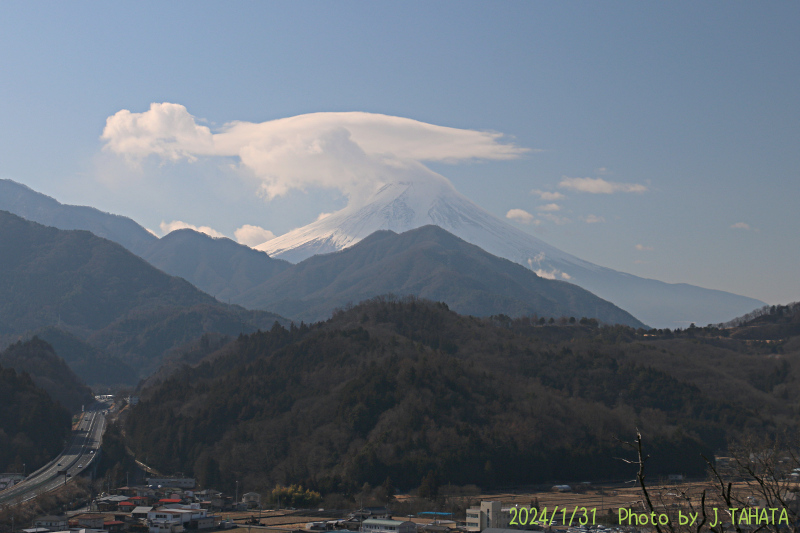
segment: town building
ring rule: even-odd
[[[215,528],[218,517],[208,516],[206,509],[200,509],[198,504],[191,505],[185,505],[179,508],[160,508],[150,511],[147,516],[150,533],[178,533],[186,528],[197,529]]]
[[[261,494],[254,492],[249,492],[242,495],[242,503],[246,504],[247,508],[258,508],[261,504]]]
[[[400,521],[388,519],[367,519],[362,522],[360,530],[361,533],[416,533],[416,523],[409,521]]]
[[[50,531],[57,531],[66,530],[68,527],[68,518],[65,516],[48,515],[50,516],[43,516],[35,519],[34,524],[35,528],[46,528]]]
[[[102,514],[83,514],[75,517],[78,526],[84,528],[103,529],[104,522],[106,521],[106,516]]]
[[[154,508],[150,506],[140,506],[133,509],[131,513],[131,517],[135,519],[146,519],[148,515]]]
[[[512,518],[510,508],[502,508],[502,502],[496,501],[482,501],[480,506],[474,506],[469,508],[466,513],[466,530],[469,532],[478,532],[488,528],[508,528]]]

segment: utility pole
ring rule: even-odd
[[[235,482],[236,486],[235,493],[235,498],[234,503],[238,508],[238,484],[239,484],[238,480]]]

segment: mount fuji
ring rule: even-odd
[[[593,264],[566,253],[516,228],[486,211],[458,192],[446,178],[425,168],[426,172],[397,173],[396,178],[381,186],[370,196],[351,200],[347,207],[312,223],[289,232],[255,247],[273,257],[296,263],[314,255],[335,252],[353,245],[376,231],[389,230],[400,233],[427,225],[435,225],[488,252],[526,266],[542,277],[567,281],[582,287],[628,311],[642,321],[654,327],[684,328],[693,323],[700,325],[723,322],[764,305],[762,301],[722,291],[707,289],[687,284],[672,284],[636,276]]]

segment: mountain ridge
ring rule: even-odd
[[[683,284],[672,284],[644,278],[598,266],[561,251],[495,217],[459,194],[445,178],[430,172],[427,181],[411,178],[386,184],[364,202],[352,201],[348,207],[313,223],[286,233],[255,248],[268,253],[260,257],[238,248],[230,257],[228,263],[207,261],[202,265],[178,260],[177,245],[170,251],[168,243],[178,244],[179,239],[166,237],[159,239],[131,220],[128,226],[131,235],[120,234],[116,221],[119,217],[88,208],[79,208],[60,204],[51,198],[8,180],[0,180],[0,204],[19,215],[41,223],[51,223],[64,228],[75,226],[92,231],[96,225],[112,240],[126,246],[130,250],[170,274],[183,277],[203,290],[224,300],[243,303],[240,297],[252,288],[245,281],[259,282],[255,271],[276,272],[286,267],[280,259],[296,262],[313,254],[328,253],[353,244],[377,230],[384,229],[400,232],[433,223],[492,254],[516,262],[544,277],[561,279],[580,286],[626,310],[643,322],[655,327],[684,328],[692,324],[721,323],[765,305],[762,301],[726,292]],[[183,245],[192,241],[197,257],[221,257],[240,245],[232,241],[191,234],[189,230],[178,230],[184,232]],[[65,216],[67,220],[82,219],[81,224],[61,224],[62,220],[46,214],[51,207],[62,213],[78,208],[74,216]],[[112,217],[105,221],[84,220],[87,212],[96,218]],[[12,198],[24,199],[21,206],[15,206]]]
[[[640,277],[590,263],[558,249],[492,215],[458,192],[444,177],[428,171],[423,177],[413,176],[385,184],[370,197],[350,203],[346,208],[255,247],[273,257],[298,262],[313,254],[330,252],[351,246],[375,231],[386,229],[401,232],[428,224],[434,224],[494,255],[508,259],[529,268],[541,276],[564,280],[582,287],[626,310],[644,322],[657,327],[687,327],[691,323],[705,324],[723,322],[765,304],[760,300],[683,283],[673,284]]]
[[[12,342],[29,333],[52,325],[65,330],[109,355],[119,357],[143,376],[155,369],[166,351],[209,332],[233,335],[268,327],[277,320],[289,324],[283,317],[264,311],[252,311],[222,303],[182,279],[168,275],[118,244],[83,230],[62,230],[33,222],[0,210],[0,339]]]
[[[506,314],[511,316],[530,315],[553,317],[595,317],[607,323],[621,323],[635,327],[644,327],[643,323],[625,311],[579,287],[562,281],[544,279],[527,269],[506,259],[494,256],[435,225],[429,225],[399,234],[389,230],[377,231],[354,245],[338,252],[313,256],[285,270],[250,291],[243,302],[245,306],[271,309],[310,321],[327,318],[335,308],[364,300],[379,294],[413,295],[446,303],[458,313],[480,316]]]
[[[107,213],[93,207],[63,204],[51,197],[8,179],[0,179],[0,210],[7,211],[31,221],[65,230],[86,230],[96,235],[118,243],[138,255],[145,251],[158,238],[132,219],[124,216]]]
[[[283,260],[270,258],[265,252],[256,250],[224,237],[216,238],[188,228],[173,231],[149,245],[141,255],[148,262],[170,274],[187,280],[205,292],[223,301],[240,302],[242,295],[274,275],[290,267],[291,263]]]

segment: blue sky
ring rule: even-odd
[[[258,123],[313,112],[361,111],[408,118],[437,126],[503,133],[500,142],[529,150],[516,158],[428,162],[429,167],[449,178],[459,191],[501,218],[514,208],[530,213],[538,224],[518,218],[510,222],[568,252],[595,263],[646,277],[726,290],[776,303],[800,300],[800,238],[800,148],[800,4],[787,2],[455,2],[276,2],[4,3],[0,12],[0,177],[11,178],[65,202],[88,205],[130,217],[158,232],[161,222],[182,221],[230,235],[247,223],[280,234],[347,204],[342,188],[308,185],[268,201],[230,155],[175,160],[147,157],[132,168],[121,155],[103,149],[106,119],[125,109],[142,114],[154,103],[175,102],[214,133],[231,120]],[[623,184],[610,194],[592,194],[566,184]],[[552,201],[530,191],[562,194]]]

